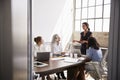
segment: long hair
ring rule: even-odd
[[[88,48],[91,47],[97,50],[98,50],[100,46],[96,39],[93,37],[89,37],[88,42]]]
[[[57,39],[58,34],[54,34],[52,38],[52,41],[50,42],[55,43],[56,41],[56,37]]]
[[[90,31],[89,24],[86,22],[81,23],[85,25],[86,25],[89,31]]]
[[[54,34],[52,38],[51,45],[51,52],[54,53],[54,47],[53,46],[56,41],[58,34]]]

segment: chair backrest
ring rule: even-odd
[[[80,50],[81,44],[79,43],[70,43],[68,47],[69,52],[74,53],[72,54],[77,53],[79,57],[80,56],[82,55]]]

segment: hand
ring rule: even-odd
[[[86,42],[88,41],[84,40],[80,43],[88,43]]]
[[[73,40],[73,42],[77,42],[77,40]]]

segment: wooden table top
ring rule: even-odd
[[[37,73],[41,74],[45,74],[49,73],[50,74],[58,72],[65,70],[67,70],[67,69],[72,67],[73,66],[77,66],[81,64],[82,62],[73,63],[69,62],[65,62],[64,60],[51,60],[44,62],[48,64],[48,66],[42,67],[34,67],[34,71]]]

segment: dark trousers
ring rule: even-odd
[[[82,54],[86,55],[86,44],[82,44],[80,49]]]
[[[62,78],[65,77],[63,70],[62,72],[59,72],[55,74],[59,77],[61,76]]]

